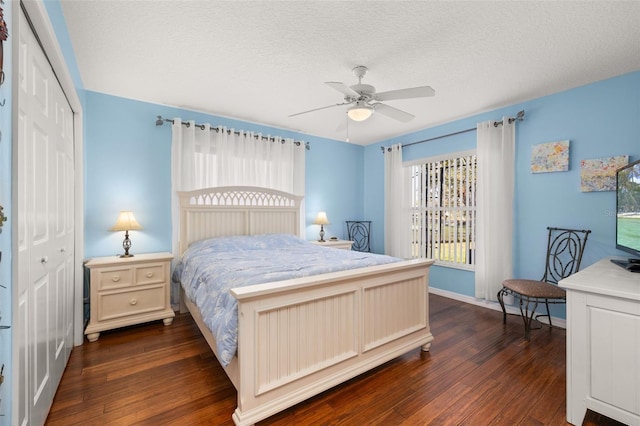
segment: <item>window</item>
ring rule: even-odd
[[[476,179],[476,151],[457,154],[446,158],[424,159],[410,164],[410,174],[412,193],[411,211],[412,227],[412,256],[418,258],[431,258],[436,260],[439,265],[456,267],[466,269],[473,269],[475,258]]]

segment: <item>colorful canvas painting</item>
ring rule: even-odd
[[[616,185],[615,178],[617,169],[628,164],[629,156],[617,156],[586,160],[581,161],[581,192],[604,191],[612,191],[616,189]]]
[[[531,161],[531,173],[541,173],[567,171],[569,167],[569,140],[563,140],[565,141],[560,141],[545,143],[532,146]]]

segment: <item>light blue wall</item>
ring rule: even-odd
[[[171,251],[171,178],[170,171],[171,125],[154,126],[157,114],[167,118],[175,117],[245,130],[309,141],[312,149],[306,152],[306,207],[307,239],[317,238],[318,227],[311,224],[318,210],[325,210],[332,224],[326,227],[327,235],[346,237],[345,220],[362,217],[363,207],[362,181],[363,177],[363,147],[236,120],[86,91],[85,129],[86,133],[85,145],[85,257],[90,257],[116,254],[122,251],[123,234],[107,231],[114,224],[119,210],[132,210],[143,229],[131,232],[132,252]]]
[[[120,210],[132,210],[143,229],[139,231],[131,231],[132,253],[171,251],[170,162],[171,130],[166,126],[156,128],[154,124],[155,114],[174,115],[172,109],[86,91],[85,131],[87,135],[84,146],[85,164],[85,257],[113,255],[122,252],[123,233],[107,231],[115,222]]]
[[[319,238],[319,226],[312,224],[318,211],[326,211],[330,224],[324,227],[326,232],[325,238],[336,236],[343,239],[347,239],[346,220],[361,220],[363,216],[364,195],[362,190],[364,165],[363,158],[364,147],[327,139],[313,143],[312,150],[307,152],[306,171],[306,238],[311,240]],[[308,136],[301,135],[306,140]]]
[[[384,223],[383,159],[379,146],[418,141],[474,127],[477,122],[500,118],[504,115],[513,116],[523,108],[526,112],[525,120],[516,124],[516,178],[514,275],[529,278],[540,278],[544,268],[546,226],[587,228],[592,230],[582,263],[583,268],[606,256],[624,254],[615,249],[615,197],[613,191],[584,193],[580,191],[580,160],[629,154],[631,162],[640,158],[640,71],[574,89],[456,121],[370,146],[365,147],[364,209],[376,223]],[[533,144],[570,139],[570,168],[568,172],[534,174],[530,173],[530,157]],[[403,153],[405,160],[409,160],[475,148],[477,133],[472,132],[408,147]],[[469,296],[474,296],[474,273],[435,266],[430,279],[431,286]],[[381,251],[384,246],[383,227],[375,227],[373,239],[375,251]],[[564,318],[563,306],[554,313]]]

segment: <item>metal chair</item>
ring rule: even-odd
[[[506,324],[507,315],[504,302],[504,296],[511,295],[519,299],[519,305],[525,328],[525,340],[529,341],[532,320],[548,316],[549,326],[553,328],[548,304],[555,304],[566,303],[566,297],[565,290],[556,285],[561,279],[565,278],[579,270],[584,250],[590,230],[578,230],[548,227],[548,239],[545,271],[541,280],[517,279],[508,279],[503,281],[501,290],[496,294],[503,311],[503,323]],[[536,314],[537,305],[544,302],[547,314]]]
[[[346,221],[348,234],[348,239],[353,241],[352,250],[363,252],[370,252],[370,229],[371,221]]]

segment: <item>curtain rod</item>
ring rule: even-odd
[[[271,137],[254,135],[254,138],[274,142],[279,141],[283,143],[285,142],[285,139],[280,137]],[[157,127],[158,126],[162,126],[166,122],[174,123],[173,119],[162,118],[162,116],[158,115],[155,123]],[[297,146],[305,145],[304,146],[306,150],[310,150],[310,143],[307,141],[294,140],[293,143]],[[239,136],[241,135],[246,136],[247,132],[235,131],[233,133]],[[197,124],[196,122],[195,127],[200,127],[203,131],[207,125],[204,124]],[[191,126],[189,122],[182,121],[181,124],[187,127]],[[219,132],[219,127],[210,127],[210,130],[215,130],[213,131]],[[231,134],[231,130],[227,130],[227,134]]]
[[[431,141],[443,138],[465,133],[477,130],[477,127],[474,127],[451,133],[434,137],[427,139],[419,141],[403,144],[402,148],[417,144]],[[508,120],[509,123],[513,123],[515,121],[524,121],[525,110],[520,110],[516,115],[516,117],[509,117]],[[498,127],[499,125],[503,125],[503,121],[502,120],[498,121],[493,122],[494,127]],[[386,148],[382,145],[381,150],[384,155],[385,149],[389,152],[391,151],[391,147]]]

